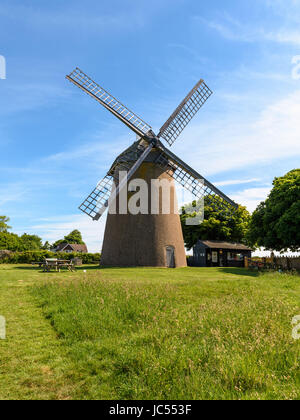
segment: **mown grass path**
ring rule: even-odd
[[[21,269],[11,266],[0,266],[0,314],[6,318],[7,335],[6,340],[0,340],[0,399],[67,399],[71,397],[74,386],[67,378],[68,362],[63,345],[57,338],[56,333],[37,306],[34,298],[29,292],[31,285],[36,284],[40,280],[41,274],[33,270]]]
[[[88,271],[79,270],[75,273],[42,273],[28,266],[0,266],[0,315],[7,317],[7,340],[0,340],[0,398],[77,399],[300,399],[300,342],[292,339],[292,318],[300,313],[300,277],[273,273],[262,275],[241,269],[205,269],[191,268],[174,270],[160,269],[99,269],[95,267],[84,267]]]

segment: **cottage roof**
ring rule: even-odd
[[[62,251],[64,251],[67,247],[71,248],[74,252],[80,252],[87,253],[88,251],[87,246],[84,244],[77,244],[61,243],[61,245],[60,243],[56,249],[57,252]]]
[[[227,249],[231,250],[248,251],[252,251],[252,249],[243,244],[237,243],[233,243],[221,241],[205,240],[199,240],[199,243],[203,244],[206,247],[212,249]]]

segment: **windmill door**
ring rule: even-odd
[[[175,268],[175,248],[172,246],[167,246],[166,249],[166,263],[168,268]]]

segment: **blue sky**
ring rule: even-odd
[[[6,58],[6,80],[0,80],[0,214],[9,215],[15,232],[38,233],[44,240],[55,241],[75,228],[81,229],[90,251],[100,251],[105,221],[93,222],[76,208],[105,174],[113,159],[135,139],[131,132],[105,110],[66,80],[65,76],[77,65],[157,130],[199,78],[204,78],[214,94],[171,149],[199,172],[221,187],[231,197],[252,210],[269,192],[273,178],[299,166],[300,146],[299,138],[300,120],[300,77],[295,66],[300,55],[300,0],[204,1],[177,0],[151,1],[137,0],[83,1],[0,0],[0,54]]]

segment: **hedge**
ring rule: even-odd
[[[24,263],[29,264],[33,262],[38,262],[42,261],[46,258],[57,258],[59,259],[70,260],[76,257],[82,259],[83,264],[88,264],[99,263],[101,254],[99,253],[91,254],[93,253],[67,253],[59,252],[55,253],[50,251],[42,250],[37,251],[33,251],[15,252],[8,255],[0,255],[0,264],[15,264]]]

